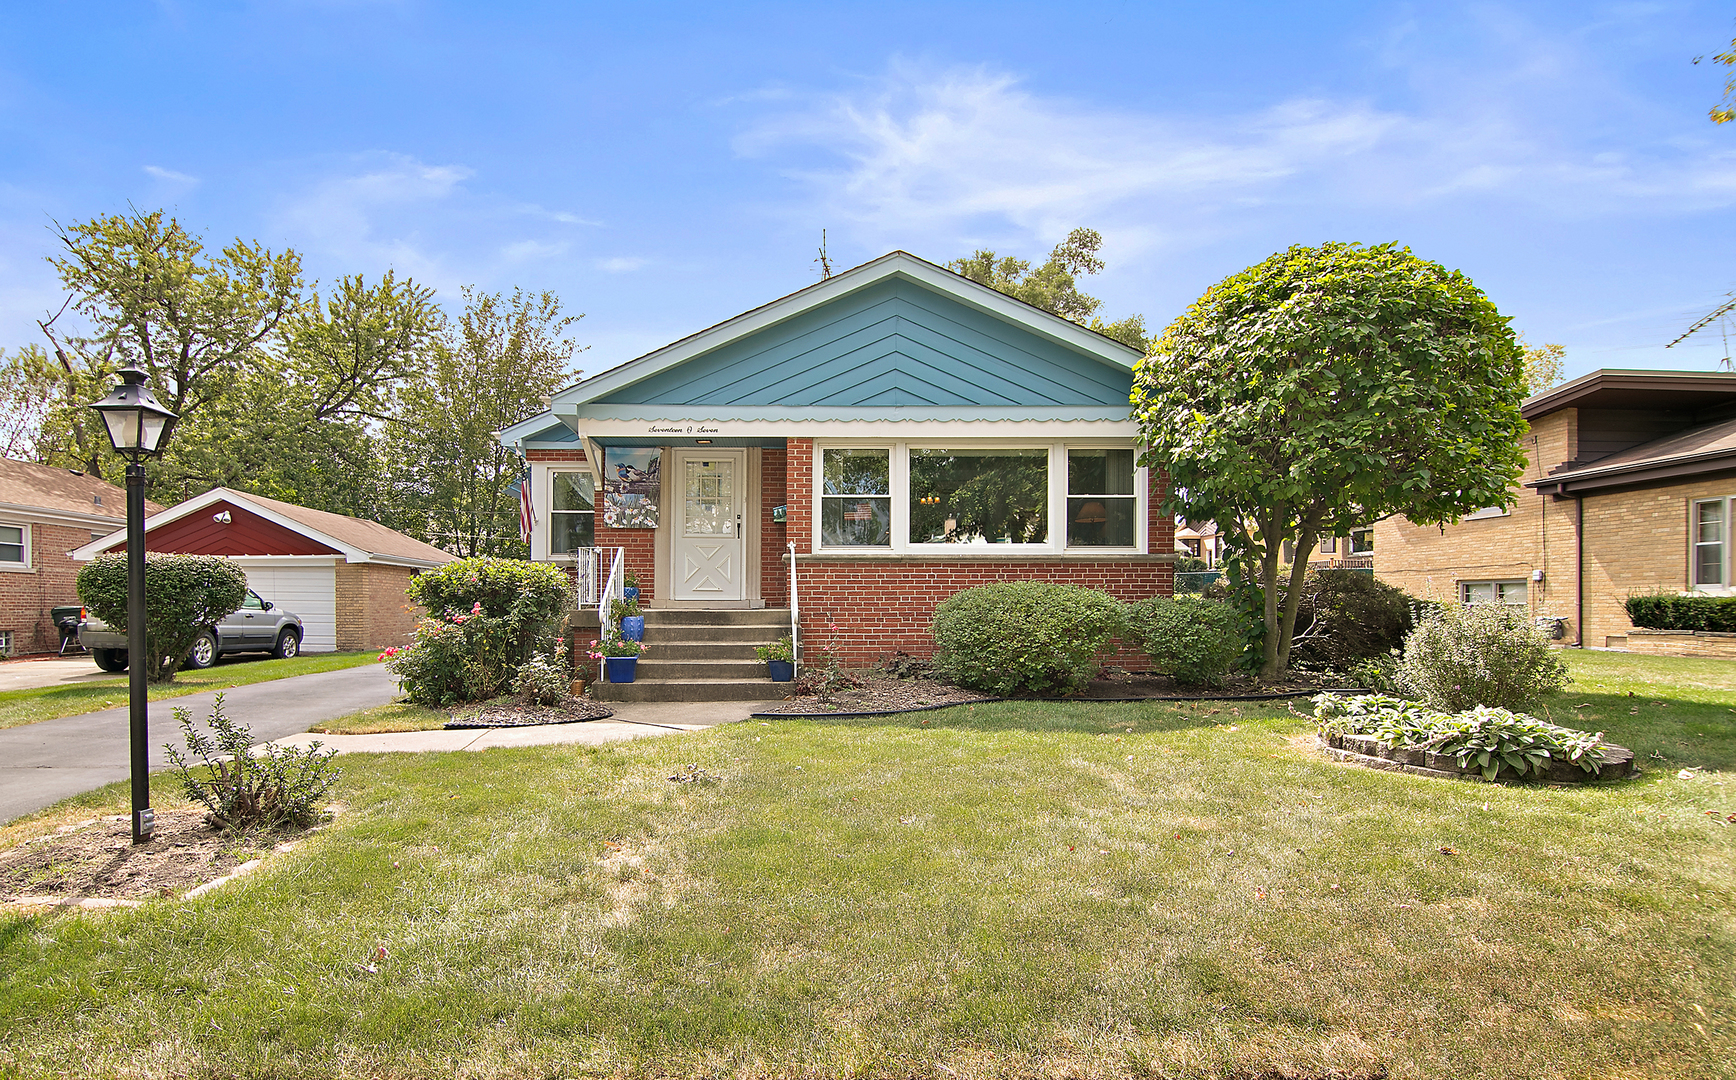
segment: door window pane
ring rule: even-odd
[[[1137,497],[1134,492],[1134,452],[1130,449],[1068,449],[1068,499],[1067,504],[1068,544],[1072,546],[1133,547],[1136,543]]]
[[[1724,581],[1725,504],[1722,499],[1695,503],[1695,533],[1694,537],[1695,585],[1722,585]]]
[[[685,463],[685,500],[684,535],[691,537],[733,537],[735,533],[733,472],[733,459],[722,458],[710,460],[687,459]]]
[[[914,448],[910,450],[910,542],[958,544],[1038,544],[1048,542],[1048,451],[1044,449],[962,449]]]
[[[589,471],[554,472],[550,516],[551,533],[550,540],[550,554],[570,554],[594,544],[594,494],[593,479]]]
[[[24,563],[24,528],[16,526],[0,526],[0,562]]]
[[[890,546],[889,450],[880,449],[826,449],[822,456],[822,490],[820,516],[822,546]]]

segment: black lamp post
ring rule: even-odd
[[[127,610],[132,813],[132,837],[134,845],[150,840],[155,818],[149,804],[147,699],[146,694],[146,647],[144,493],[145,479],[144,460],[158,455],[166,445],[178,417],[159,403],[145,384],[146,373],[131,366],[117,373],[122,381],[106,397],[90,406],[101,414],[115,451],[126,459],[127,515],[128,602]]]

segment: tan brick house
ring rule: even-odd
[[[1736,502],[1736,373],[1600,370],[1525,401],[1527,469],[1509,507],[1489,507],[1452,526],[1418,526],[1396,517],[1375,525],[1376,575],[1416,595],[1443,600],[1503,602],[1564,620],[1564,643],[1602,647],[1636,646],[1623,604],[1626,596],[1657,591],[1732,593],[1733,567],[1730,541]]]
[[[10,459],[0,459],[0,652],[10,655],[55,652],[62,637],[49,616],[53,608],[78,604],[75,579],[81,565],[69,553],[125,525],[125,489],[80,472]],[[163,508],[147,502],[148,513]]]

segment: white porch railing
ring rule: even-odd
[[[799,637],[799,602],[797,576],[796,545],[791,541],[787,543],[789,566],[789,603],[791,615],[792,670],[799,673],[800,650]]]
[[[597,605],[606,586],[613,559],[618,557],[621,548],[585,547],[573,553],[575,573],[576,603],[581,609]]]
[[[624,577],[624,548],[613,548],[613,557],[608,575],[601,590],[598,602],[599,641],[607,640],[614,635],[616,624],[613,611],[614,603],[623,599]],[[599,659],[598,681],[603,681],[606,663]]]

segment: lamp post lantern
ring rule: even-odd
[[[126,459],[128,595],[127,609],[132,817],[132,843],[149,841],[155,818],[149,804],[146,651],[144,490],[145,483],[144,460],[159,455],[166,445],[178,416],[160,404],[145,384],[147,374],[131,366],[118,372],[121,382],[101,400],[89,406],[100,413],[115,451]]]

